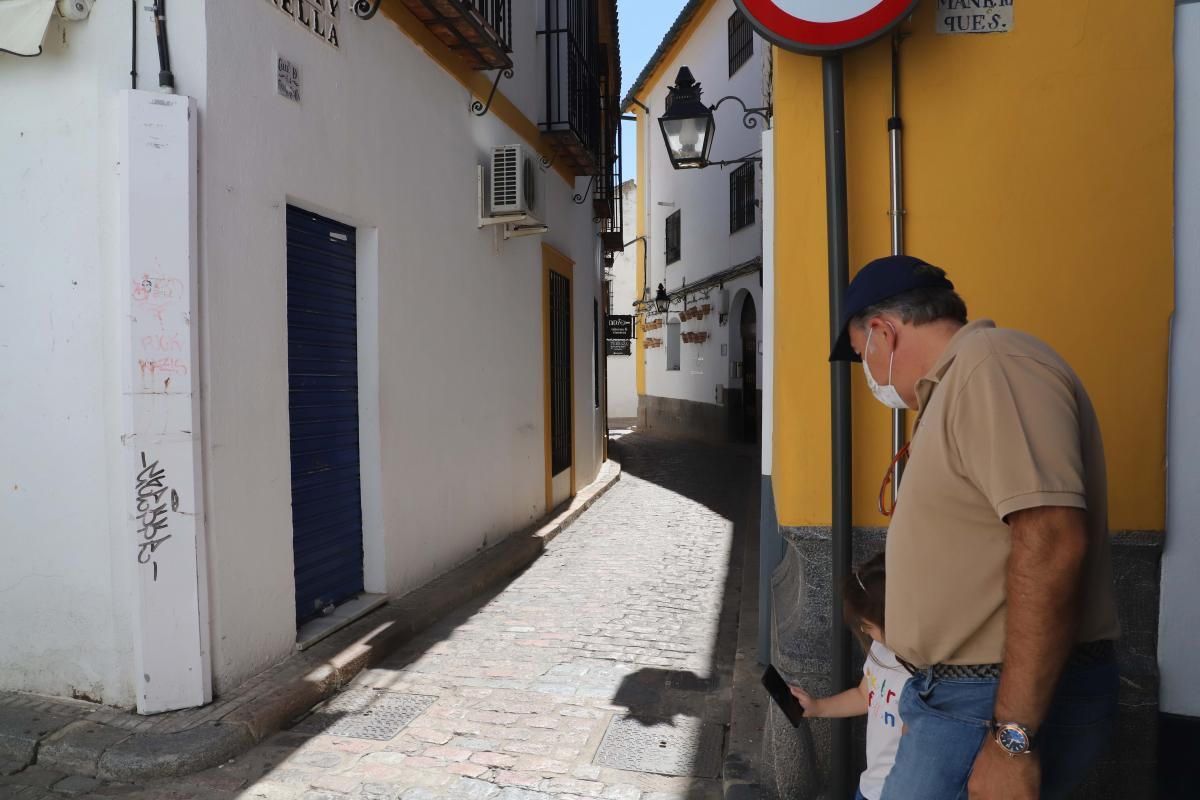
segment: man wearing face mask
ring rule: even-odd
[[[960,798],[1065,798],[1104,751],[1116,723],[1118,676],[1113,644],[1119,633],[1112,579],[1104,456],[1098,421],[1085,388],[1068,364],[1041,340],[984,320],[967,324],[967,308],[942,270],[907,255],[873,260],[858,273],[847,290],[842,330],[830,359],[860,361],[873,395],[887,407],[915,409],[916,421],[905,475],[887,535],[886,638],[914,675],[901,694],[900,710],[908,728],[883,791],[883,800],[936,800]]]

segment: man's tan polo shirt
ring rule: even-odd
[[[1079,642],[1116,638],[1119,632],[1112,579],[1105,464],[1099,425],[1088,394],[1073,371],[1050,347],[1025,333],[997,328],[991,321],[977,321],[958,331],[933,370],[918,383],[920,410],[896,510],[887,533],[886,632],[888,646],[913,665],[1001,663],[1006,621],[1006,567],[1011,545],[1006,516],[1020,510],[1049,506],[1072,507],[1088,511],[1089,547],[1084,568]]]

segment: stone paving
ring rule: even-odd
[[[389,720],[384,710],[369,719],[377,740],[311,732],[313,720],[273,736],[244,756],[204,773],[137,786],[109,784],[32,767],[0,781],[1,798],[121,797],[160,800],[330,800],[349,798],[368,800],[714,800],[723,796],[720,776],[660,775],[594,763],[608,725],[622,717],[649,727],[667,722],[681,729],[704,722],[727,727],[741,572],[739,536],[757,534],[750,510],[757,488],[756,452],[746,448],[716,448],[629,435],[613,448],[624,469],[622,480],[548,547],[542,557],[498,592],[455,613],[356,679],[348,690],[375,690],[366,697],[394,698],[389,692],[423,696],[412,707],[415,717],[391,739],[377,730]],[[361,717],[318,716],[317,731]]]

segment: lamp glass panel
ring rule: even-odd
[[[710,117],[698,117],[661,120],[662,127],[674,159],[684,161],[704,158],[707,151],[706,145],[710,130],[708,125]]]

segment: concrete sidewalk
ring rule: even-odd
[[[185,775],[221,764],[246,751],[346,685],[363,670],[377,664],[447,614],[496,587],[537,560],[549,543],[618,481],[622,470],[615,461],[608,461],[596,481],[578,493],[571,503],[532,528],[515,534],[425,586],[386,605],[263,673],[208,706],[147,717],[81,702],[0,692],[0,776],[18,776],[36,763],[37,783],[70,792],[65,782],[85,792],[90,778],[126,782]],[[19,783],[0,777],[0,795]]]

